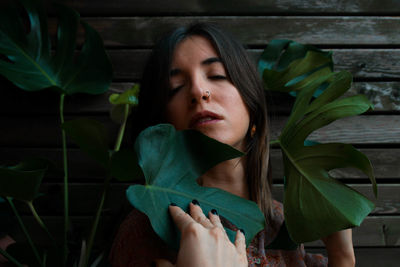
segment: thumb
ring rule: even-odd
[[[169,261],[165,259],[155,259],[154,262],[156,264],[151,266],[162,267],[173,267],[177,266],[173,264]]]

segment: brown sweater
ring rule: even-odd
[[[162,258],[170,260],[172,262],[176,262],[176,252],[169,249],[165,243],[161,240],[153,230],[149,220],[146,215],[135,209],[127,217],[121,225],[113,243],[109,259],[113,267],[127,267],[136,266],[145,267],[150,266],[154,259]],[[265,249],[266,245],[270,244],[275,238],[283,222],[283,205],[274,200],[274,218],[267,228],[257,234],[248,247],[247,252],[249,267],[261,266],[265,267],[302,266],[327,266],[328,260],[323,256],[319,254],[310,254],[305,252],[303,245],[294,250],[285,250]]]

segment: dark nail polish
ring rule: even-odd
[[[177,204],[176,204],[172,202],[171,204],[170,202],[170,206],[177,206]]]
[[[211,212],[212,214],[217,215],[218,215],[218,213],[216,209],[212,209]]]
[[[245,231],[243,229],[239,229],[240,233],[241,231],[243,235],[245,235]]]
[[[192,202],[194,205],[200,206],[200,203],[195,199],[193,199]]]

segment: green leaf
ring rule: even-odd
[[[109,98],[109,102],[114,105],[128,104],[132,106],[136,106],[138,103],[138,96],[140,89],[140,88],[139,84],[135,84],[129,89],[125,91],[121,94],[111,94]]]
[[[338,99],[351,87],[351,75],[345,71],[322,76],[317,78],[303,86],[298,94],[289,119],[278,139],[283,155],[285,179],[285,188],[284,205],[286,225],[291,237],[295,242],[300,243],[316,240],[336,231],[360,225],[363,220],[374,208],[374,204],[364,196],[330,176],[329,171],[336,168],[354,167],[360,170],[366,174],[372,182],[375,195],[377,194],[376,183],[371,164],[367,157],[350,145],[337,143],[325,144],[315,144],[311,146],[305,146],[307,137],[314,131],[340,118],[357,115],[362,113],[372,108],[372,104],[364,96],[360,95]],[[312,102],[309,102],[321,83],[329,81],[328,85],[324,92]]]
[[[304,45],[288,40],[272,40],[260,57],[258,64],[258,69],[262,76],[266,87],[269,90],[285,92],[298,91],[306,84],[318,77],[330,74],[333,69],[332,52],[324,52],[312,46]],[[317,92],[316,90],[315,97],[324,90],[325,84],[320,84]]]
[[[287,229],[285,221],[284,220],[277,235],[273,241],[267,246],[264,248],[269,249],[289,250],[294,250],[298,248],[299,246],[298,244],[294,243],[292,239],[291,239]]]
[[[227,145],[218,142],[192,130],[177,132],[172,125],[165,125],[161,124],[147,129],[140,134],[135,143],[135,148],[139,162],[145,176],[146,181],[145,185],[138,185],[130,186],[127,191],[127,196],[131,204],[148,216],[155,231],[170,247],[179,248],[179,235],[173,223],[169,217],[168,206],[173,202],[186,211],[189,203],[195,198],[199,201],[204,212],[206,215],[213,208],[217,210],[221,216],[225,217],[238,227],[244,229],[246,233],[246,243],[248,244],[257,233],[265,227],[264,216],[255,203],[244,199],[219,189],[202,187],[197,184],[196,179],[212,167],[223,161],[242,156],[243,154]],[[232,240],[233,236],[233,231],[226,229]]]
[[[4,55],[8,60],[0,60],[0,73],[23,90],[34,91],[51,88],[66,94],[82,93],[99,94],[107,91],[112,79],[112,67],[103,45],[101,38],[97,32],[86,23],[81,21],[78,13],[62,5],[56,5],[58,19],[57,48],[54,55],[51,54],[51,45],[48,31],[47,20],[42,1],[20,0],[25,8],[29,16],[30,27],[27,36],[17,10],[5,9],[0,15],[0,54]],[[85,32],[85,40],[79,55],[75,57],[76,37],[79,22],[83,25]]]
[[[27,159],[14,166],[8,166],[10,167],[2,166],[0,168],[0,196],[7,197],[11,197],[19,200],[26,201],[33,201],[38,195],[41,182],[47,170],[49,163],[47,160],[41,159]]]
[[[92,158],[97,161],[101,164],[107,169],[109,166],[109,160],[108,139],[107,130],[104,125],[97,121],[85,118],[81,118],[79,119],[71,120],[66,122],[62,124],[62,127],[65,131],[67,135],[84,151]]]
[[[120,181],[124,182],[137,180],[142,178],[143,174],[138,162],[136,154],[133,150],[123,149],[114,153],[111,158],[111,175]]]
[[[113,106],[111,110],[111,119],[115,122],[119,124],[123,123],[125,121],[126,117],[126,105],[129,105],[128,116],[130,115],[130,112],[132,108],[138,105],[138,96],[140,89],[139,84],[135,84],[129,89],[125,91],[121,94],[114,94],[110,95],[109,100],[109,102],[114,105]]]

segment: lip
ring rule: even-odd
[[[223,119],[223,117],[217,114],[210,111],[202,111],[197,113],[191,118],[191,119],[189,123],[189,128],[195,128],[199,126],[217,122],[218,121]],[[212,120],[202,121],[200,120],[210,117],[212,118]]]

